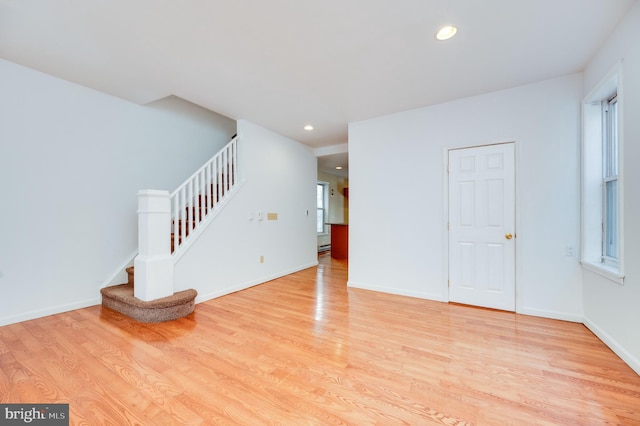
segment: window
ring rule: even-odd
[[[624,282],[623,265],[623,239],[624,235],[623,216],[623,187],[624,175],[621,162],[623,146],[623,141],[619,129],[623,106],[621,81],[622,65],[618,64],[585,99],[583,104],[582,179],[582,241],[581,262],[584,268],[620,284]]]
[[[617,94],[611,98],[602,102],[603,118],[603,196],[603,238],[602,261],[608,263],[616,263],[618,259],[618,143],[618,113]]]
[[[318,234],[326,233],[326,225],[328,214],[328,183],[322,182],[317,182],[317,224],[316,229]]]

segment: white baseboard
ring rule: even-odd
[[[40,310],[31,311],[16,315],[5,317],[0,317],[0,326],[3,326],[39,318],[70,311],[89,307],[99,305],[102,303],[101,297],[96,298],[64,305],[55,306]]]
[[[262,277],[258,279],[224,288],[216,291],[203,294],[198,294],[194,303],[199,303],[249,288],[284,276],[310,268],[318,265],[317,261],[314,262],[267,276]]]
[[[375,291],[385,293],[398,295],[412,297],[429,300],[441,302],[449,302],[441,294],[427,293],[422,292],[406,291],[401,289],[372,285],[365,283],[350,280],[346,283],[348,287],[361,289]]]
[[[63,305],[48,307],[44,309],[25,312],[18,315],[14,315],[5,317],[0,317],[0,326],[3,326],[66,312],[98,305],[102,304],[102,299],[100,295],[98,297],[86,300]],[[203,295],[199,295],[195,302],[198,303],[248,288],[287,275],[306,269],[317,266],[319,262],[315,261],[295,268],[248,282]],[[127,266],[126,264],[122,269]]]
[[[554,311],[531,308],[523,307],[525,308],[516,309],[516,313],[521,314],[552,319],[566,321],[570,322],[583,323],[584,318],[580,315],[570,314],[563,312]]]
[[[517,313],[522,314],[542,317],[573,322],[582,323],[640,376],[640,360],[630,353],[613,338],[588,318],[558,312],[538,310],[529,308],[523,308]],[[93,299],[31,311],[16,315],[5,317],[0,317],[0,326],[4,326],[56,314],[89,307],[101,304],[101,297]],[[196,303],[199,303],[270,281],[308,268],[317,266],[319,262],[314,262],[255,280],[206,294],[197,296]],[[347,281],[348,287],[406,296],[448,303],[439,295],[427,293],[401,291],[397,289],[370,285],[358,282]]]
[[[630,353],[613,338],[599,327],[593,322],[587,318],[584,318],[583,324],[591,331],[604,343],[618,356],[640,376],[640,360]]]

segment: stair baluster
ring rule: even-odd
[[[172,218],[172,236],[171,252],[175,254],[185,242],[189,235],[199,226],[224,198],[226,194],[234,188],[237,183],[237,137],[235,137],[223,148],[171,194]]]

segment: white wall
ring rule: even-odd
[[[640,49],[638,48],[640,39],[640,2],[636,2],[623,21],[586,68],[584,74],[584,94],[589,93],[617,62],[622,61],[622,109],[621,131],[624,147],[623,159],[624,201],[623,213],[624,217],[624,286],[614,283],[587,270],[584,271],[584,306],[585,324],[592,330],[640,375],[640,335],[637,328],[640,323],[640,238],[640,193],[637,182],[640,182],[640,119]]]
[[[175,291],[191,288],[198,290],[198,302],[246,288],[317,264],[315,220],[316,214],[315,198],[316,193],[317,161],[311,150],[306,146],[241,119],[238,126],[241,187],[231,202],[225,206],[203,233],[177,262],[175,268]],[[278,220],[267,220],[268,212],[277,213]],[[265,220],[260,221],[257,217],[260,210]],[[259,263],[262,255],[265,262]]]
[[[581,271],[577,258],[565,256],[566,245],[579,246],[579,132],[582,77],[578,74],[484,95],[354,123],[349,126],[350,168],[350,238],[349,285],[359,287],[443,301],[448,301],[446,239],[446,149],[515,140],[517,169],[516,233],[517,312],[576,321],[582,321]]]
[[[175,98],[161,101],[144,107],[40,73],[0,59],[0,187],[2,191],[0,220],[0,325],[100,303],[99,287],[109,283],[116,273],[132,258],[137,248],[136,192],[141,189],[173,189],[228,141],[235,132],[235,122]]]

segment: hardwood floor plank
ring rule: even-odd
[[[605,424],[640,425],[640,378],[583,325],[496,311],[347,288],[347,263],[323,254],[318,266],[236,293],[198,304],[194,313],[173,322],[154,324],[142,324],[107,308],[92,307],[0,328],[0,403],[69,402],[71,424],[104,425],[312,424],[357,425],[377,424],[444,425],[596,425]]]

